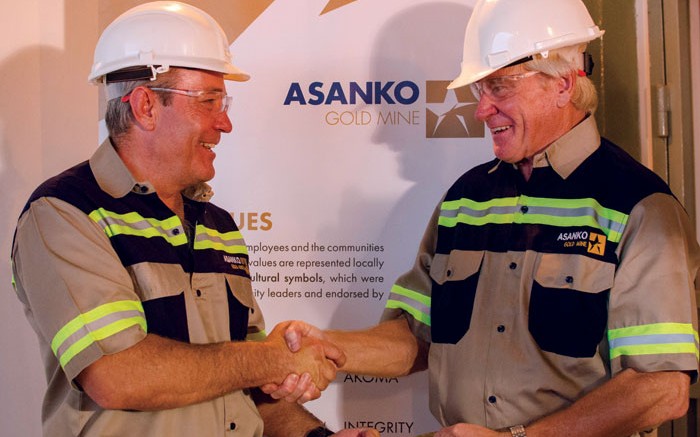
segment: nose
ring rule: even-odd
[[[481,122],[485,122],[488,118],[490,116],[498,112],[498,110],[491,99],[487,94],[482,94],[479,100],[475,114],[475,118]]]
[[[222,111],[224,112],[219,113],[216,119],[216,126],[215,124],[216,129],[222,132],[226,133],[230,133],[232,130],[232,124],[231,120],[227,111]]]

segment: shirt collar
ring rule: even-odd
[[[89,160],[90,165],[97,182],[101,189],[110,195],[115,198],[121,198],[132,192],[139,194],[150,194],[155,192],[154,186],[147,181],[140,182],[135,179],[117,153],[109,138],[101,144]],[[198,201],[209,201],[213,195],[213,191],[209,185],[205,183],[201,183],[185,189],[182,193],[187,198]]]
[[[551,166],[556,173],[564,179],[568,178],[580,164],[588,158],[591,154],[597,150],[600,145],[600,137],[595,119],[592,115],[587,117],[580,123],[573,128],[542,151],[533,157],[533,168]],[[501,163],[499,159],[496,164],[489,172],[495,171]]]

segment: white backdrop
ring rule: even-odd
[[[472,7],[464,2],[401,0],[360,0],[319,16],[323,1],[276,2],[231,45],[235,63],[252,74],[251,82],[228,86],[234,100],[232,115],[234,130],[217,148],[214,202],[232,211],[248,242],[255,293],[265,314],[269,330],[283,319],[302,319],[323,327],[354,329],[376,324],[394,279],[412,265],[417,246],[431,212],[450,183],[471,166],[491,158],[490,140],[484,137],[483,127],[470,120],[471,96],[444,92],[444,85],[459,72],[463,32]],[[306,405],[333,428],[374,425],[385,435],[416,435],[439,427],[428,411],[426,373],[403,379],[352,378],[341,374],[320,399]],[[354,86],[366,92],[369,84],[382,95],[350,102]],[[330,263],[331,267],[309,265],[314,261]],[[439,117],[437,127],[430,112]]]

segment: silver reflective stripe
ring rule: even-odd
[[[392,288],[386,304],[386,308],[400,309],[405,311],[412,315],[417,320],[429,326],[431,325],[430,310],[430,306],[431,298],[420,293],[395,284]]]

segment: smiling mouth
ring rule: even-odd
[[[510,129],[510,126],[500,126],[502,127],[498,127],[491,129],[492,134],[498,134],[506,131]]]
[[[202,142],[201,145],[205,148],[210,150],[214,148],[217,145],[213,143],[206,143]]]

